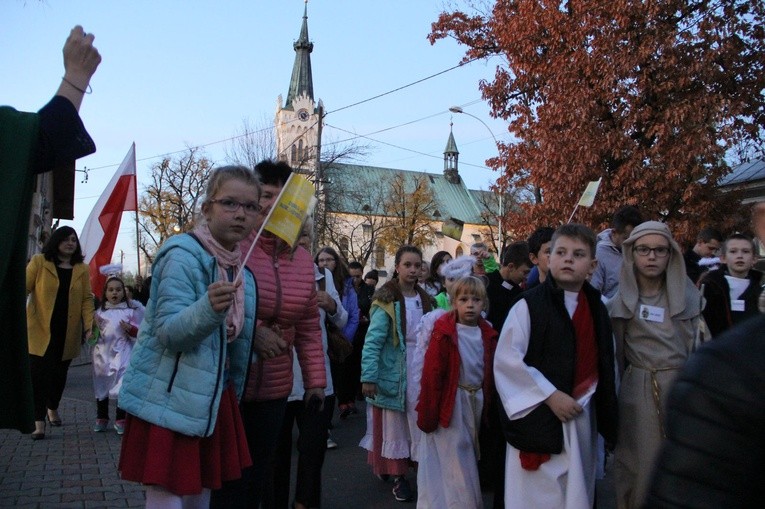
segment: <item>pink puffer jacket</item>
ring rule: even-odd
[[[293,358],[293,345],[301,366],[305,389],[326,387],[326,379],[319,310],[317,304],[313,262],[309,253],[301,247],[292,252],[287,244],[269,234],[262,234],[245,265],[255,274],[258,295],[257,326],[278,324],[289,347],[285,353],[272,359],[258,359],[251,366],[244,397],[244,401],[267,401],[286,397],[291,393],[293,382],[292,366]],[[250,244],[245,240],[242,244],[242,249],[245,254]]]

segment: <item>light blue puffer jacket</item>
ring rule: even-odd
[[[228,378],[235,388],[237,398],[241,397],[252,350],[257,291],[252,273],[246,270],[244,274],[245,294],[245,320],[241,335],[229,344],[225,339],[225,313],[214,313],[208,298],[207,287],[218,278],[217,261],[191,235],[178,235],[169,239],[160,249],[153,265],[150,298],[128,369],[124,377],[119,397],[119,407],[148,422],[190,436],[206,437],[211,435],[215,426],[224,380],[227,356],[229,357]]]

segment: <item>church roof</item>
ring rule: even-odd
[[[294,100],[301,95],[305,94],[311,99],[313,99],[313,92],[312,75],[310,55],[313,49],[313,43],[309,41],[307,23],[307,4],[306,4],[299,38],[294,42],[293,46],[296,53],[288,92],[285,105],[285,109],[290,109]]]
[[[731,172],[720,180],[719,186],[731,186],[740,184],[751,183],[762,180],[765,180],[765,159],[755,159],[749,162],[743,163],[733,168]]]
[[[323,169],[323,179],[326,191],[332,199],[328,200],[328,207],[331,212],[341,213],[385,215],[380,201],[362,204],[362,196],[373,196],[368,190],[377,188],[396,174],[400,174],[409,182],[420,176],[426,176],[428,184],[432,188],[438,214],[434,219],[443,221],[451,217],[472,224],[482,224],[481,212],[482,208],[476,191],[469,190],[460,177],[459,183],[452,183],[442,174],[340,163],[331,163]],[[368,207],[367,211],[361,208]]]

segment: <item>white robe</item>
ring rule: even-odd
[[[433,433],[423,433],[418,445],[417,456],[419,460],[417,477],[418,489],[417,509],[479,509],[483,507],[477,464],[479,452],[477,437],[482,413],[484,397],[481,388],[473,394],[458,386],[449,428],[438,427]],[[483,380],[483,342],[480,328],[458,324],[458,346],[461,359],[459,385],[481,387]]]
[[[576,418],[563,425],[563,450],[561,454],[553,455],[535,471],[525,470],[521,467],[518,450],[508,444],[506,459],[505,490],[505,508],[510,509],[548,508],[585,509],[593,508],[596,467],[596,430],[594,409],[590,406],[590,399],[596,388],[595,383],[578,401],[585,410]],[[557,389],[538,370],[525,364],[523,360],[527,351],[531,327],[528,307],[525,300],[520,300],[510,311],[500,335],[495,356],[494,372],[496,386],[505,411],[511,420],[527,416]],[[565,303],[569,316],[573,316],[577,301],[577,292],[565,292]]]
[[[128,366],[135,339],[130,337],[121,327],[121,321],[125,321],[136,327],[140,326],[144,313],[144,308],[137,300],[130,303],[134,308],[128,307],[126,303],[120,303],[116,307],[104,310],[96,309],[95,318],[100,330],[100,337],[92,349],[93,369],[93,381],[96,400],[102,400],[108,397],[117,398],[120,390],[123,376]]]

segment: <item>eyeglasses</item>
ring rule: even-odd
[[[262,209],[258,203],[242,203],[226,198],[223,199],[213,199],[208,201],[211,203],[218,203],[222,207],[224,211],[229,212],[236,212],[241,206],[245,213],[251,215],[258,213]]]
[[[657,258],[663,258],[668,256],[670,252],[670,248],[665,246],[659,246],[653,248],[643,245],[633,247],[633,252],[642,257],[648,256],[652,251]]]

